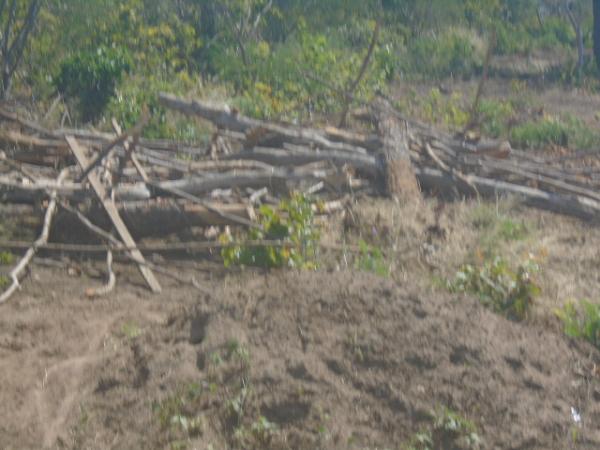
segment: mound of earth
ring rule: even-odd
[[[201,295],[173,285],[162,298],[144,298],[143,290],[120,290],[117,298],[90,302],[80,297],[81,279],[58,279],[52,270],[40,270],[24,294],[5,306],[0,313],[0,448],[78,448],[101,449],[196,448],[352,449],[401,448],[420,430],[432,429],[432,412],[445,407],[475,424],[480,449],[533,449],[600,448],[600,381],[593,373],[594,363],[600,362],[600,353],[590,347],[570,341],[557,332],[534,325],[513,323],[482,308],[476,301],[407,286],[362,273],[271,273],[267,275],[231,277],[214,284],[212,294]],[[443,448],[467,448],[449,439]],[[572,407],[582,416],[579,424],[574,421]]]

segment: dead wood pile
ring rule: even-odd
[[[50,248],[48,234],[54,215],[58,224],[70,223],[65,217],[78,221],[106,244],[109,279],[107,287],[94,293],[111,291],[115,277],[111,269],[113,251],[118,251],[137,264],[149,287],[156,292],[161,290],[153,271],[178,277],[145,260],[133,237],[168,232],[195,225],[206,226],[233,225],[248,227],[255,226],[253,206],[263,203],[274,203],[291,192],[299,190],[321,197],[328,211],[344,208],[344,201],[356,194],[383,195],[414,202],[422,190],[446,197],[516,195],[528,204],[590,220],[600,218],[600,169],[587,165],[585,155],[577,155],[570,160],[545,158],[513,149],[508,142],[471,140],[444,132],[406,118],[383,100],[378,100],[369,108],[355,113],[355,118],[372,124],[373,134],[358,133],[331,127],[311,128],[251,119],[230,108],[161,94],[160,101],[165,107],[210,121],[216,130],[208,146],[198,147],[178,142],[141,138],[140,134],[148,118],[144,117],[133,129],[123,132],[113,120],[113,133],[74,129],[49,130],[11,112],[0,109],[0,197],[3,204],[48,203],[42,233],[10,275],[12,285],[0,298],[0,304],[16,290],[25,267],[38,248]],[[0,248],[10,247],[10,243],[0,243]]]

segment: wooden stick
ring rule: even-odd
[[[108,279],[105,285],[99,288],[91,288],[86,291],[86,296],[91,298],[105,296],[109,294],[113,291],[116,284],[116,277],[114,273],[112,268],[113,258],[112,250],[109,248],[107,251],[107,256],[106,260],[107,266]]]
[[[250,240],[242,242],[223,243],[216,241],[198,241],[171,243],[138,244],[136,248],[149,252],[172,252],[191,251],[214,250],[239,246],[253,248],[266,246],[284,248],[293,247],[292,243],[279,240]],[[105,253],[108,245],[102,244],[70,244],[53,242],[39,245],[38,249],[52,252],[85,253]],[[85,218],[88,222],[84,225],[94,233],[107,240],[106,232],[95,225],[81,213],[64,203],[60,203],[61,207],[66,209],[80,219]],[[0,241],[0,249],[7,249],[16,250],[29,248],[32,244],[24,241]],[[114,244],[110,242],[110,249],[117,253],[125,253],[134,249],[125,246],[117,240]],[[338,244],[318,243],[319,247],[329,250],[339,250],[343,247]],[[360,251],[359,246],[345,246],[350,252]]]
[[[47,243],[49,235],[52,219],[56,211],[57,201],[57,195],[56,191],[52,191],[50,197],[50,201],[47,208],[44,219],[42,231],[39,237],[30,247],[14,268],[9,275],[12,284],[0,295],[0,304],[6,302],[20,287],[19,279],[22,275],[23,271],[25,270],[40,247]],[[68,174],[69,170],[63,169],[57,179],[57,183],[60,184]]]
[[[114,147],[125,142],[129,137],[140,133],[149,120],[148,114],[144,114],[138,123],[130,130],[118,136],[108,143],[87,165],[82,167],[83,171],[77,180],[80,181],[86,179],[93,169],[107,156],[110,154]],[[67,142],[69,139],[73,140],[74,138],[70,136],[66,136]]]
[[[476,125],[478,121],[479,106],[481,97],[483,93],[484,84],[485,84],[488,78],[489,68],[491,60],[496,44],[496,31],[494,27],[491,33],[487,51],[485,57],[482,76],[478,85],[475,97],[471,108],[469,121],[465,127],[463,133],[467,131]]]
[[[118,183],[123,173],[127,160],[130,160],[143,181],[147,183],[149,181],[149,177],[137,158],[135,152],[136,147],[139,140],[139,133],[133,136],[133,141],[130,145],[126,140],[123,144],[125,151],[125,156],[120,159],[119,167],[116,176],[115,183]],[[117,121],[114,118],[111,123],[116,134],[118,135],[122,134],[122,130]]]
[[[108,196],[105,188],[100,181],[96,174],[89,172],[87,176],[97,196],[100,200],[122,240],[127,246],[132,247],[136,246],[135,242],[122,219],[113,200]],[[162,291],[160,284],[150,269],[145,265],[140,263],[145,261],[142,254],[139,250],[135,249],[130,251],[138,264],[139,269],[153,293],[159,293]],[[82,167],[90,167],[91,163],[88,160],[83,150],[72,136],[67,136],[66,139],[73,153],[81,166]]]
[[[425,143],[425,149],[427,153],[438,166],[441,170],[449,174],[457,179],[461,181],[471,188],[477,197],[479,197],[479,193],[476,186],[470,181],[468,177],[461,172],[456,169],[447,166],[435,153],[429,144],[430,143]]]
[[[379,36],[380,25],[379,20],[376,20],[375,26],[367,52],[363,60],[361,67],[357,76],[349,85],[344,92],[343,105],[340,121],[338,126],[342,128],[346,126],[347,117],[349,110],[350,103],[356,89],[365,75],[368,67]]]
[[[163,183],[160,183],[148,181],[149,185],[157,189],[188,200],[193,202],[216,214],[222,218],[241,225],[252,228],[261,228],[258,224],[235,215],[232,215],[227,213],[194,195],[172,186],[168,186]]]
[[[29,129],[33,131],[47,136],[56,137],[53,133],[45,128],[34,122],[20,117],[15,113],[6,110],[0,107],[0,116],[5,119],[13,121],[18,123],[24,127]]]
[[[202,287],[195,279],[196,278],[188,279],[184,278],[168,270],[138,257],[134,252],[139,251],[138,247],[136,246],[130,249],[125,248],[122,243],[113,236],[94,224],[82,214],[65,203],[61,203],[61,207],[72,213],[91,231],[99,237],[106,241],[112,248],[114,250],[124,251],[125,256],[129,259],[135,262],[138,266],[142,266],[173,279],[179,282],[193,285],[196,289],[207,291],[206,288]]]

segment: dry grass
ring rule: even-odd
[[[328,233],[331,237],[341,231],[347,242],[353,243],[361,239],[383,250],[391,264],[391,276],[399,282],[409,279],[419,280],[424,288],[439,289],[441,280],[452,278],[462,264],[483,262],[487,257],[500,256],[517,265],[532,255],[540,262],[541,268],[538,279],[543,290],[534,312],[536,319],[546,320],[554,315],[553,311],[570,300],[584,298],[599,303],[598,288],[600,281],[600,228],[578,220],[525,207],[513,199],[500,199],[495,202],[466,201],[442,204],[433,199],[427,199],[415,204],[400,204],[381,200],[365,199],[356,203],[339,223],[331,225]]]

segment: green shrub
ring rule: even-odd
[[[576,38],[575,32],[573,28],[566,18],[554,17],[549,17],[544,20],[542,27],[534,27],[530,28],[530,33],[531,33],[537,48],[544,49],[554,49],[564,47],[571,47],[574,45]]]
[[[470,38],[451,30],[438,35],[429,35],[415,38],[410,41],[402,58],[405,58],[400,64],[401,69],[407,74],[418,75],[428,78],[438,79],[450,76],[459,77],[470,76],[476,73],[482,66],[482,56]]]
[[[320,234],[314,222],[314,215],[311,202],[305,195],[298,193],[293,195],[289,199],[281,201],[278,211],[267,205],[260,206],[258,217],[258,227],[250,230],[234,239],[228,234],[221,235],[220,239],[223,244],[238,244],[225,247],[222,251],[222,255],[226,268],[234,264],[247,266],[303,268],[312,269],[317,268],[317,255],[319,238]],[[279,241],[282,245],[273,246],[269,245],[245,246],[246,241]]]
[[[0,265],[9,265],[13,263],[15,258],[13,254],[12,253],[3,251],[4,252],[0,252]]]
[[[447,97],[443,96],[438,88],[433,88],[426,99],[422,106],[422,113],[427,121],[434,123],[439,123],[451,128],[459,129],[465,126],[469,119],[469,114],[467,110],[463,108],[460,101],[461,97],[457,94]]]
[[[505,135],[507,131],[509,119],[514,115],[514,108],[510,102],[491,99],[482,99],[478,106],[479,121],[481,125],[481,130],[486,136],[495,137],[499,137]]]
[[[564,146],[568,146],[569,142],[569,130],[567,126],[558,119],[550,118],[546,118],[537,122],[529,122],[519,125],[512,130],[511,135],[511,140],[515,145],[530,148],[538,148],[552,144]]]
[[[193,82],[183,73],[178,75],[174,75],[168,80],[160,76],[150,75],[143,77],[127,77],[117,88],[106,109],[105,118],[115,117],[120,124],[126,129],[134,126],[140,119],[143,108],[147,107],[150,114],[150,119],[143,132],[143,137],[170,139],[187,142],[198,142],[203,140],[207,131],[198,127],[193,119],[178,114],[173,116],[158,102],[158,95],[160,91],[182,94],[192,88]]]
[[[562,310],[557,310],[556,313],[563,323],[565,332],[568,336],[575,338],[583,338],[595,346],[600,349],[600,305],[592,303],[583,299],[578,306],[571,302],[565,305]]]
[[[528,122],[520,125],[514,128],[511,133],[511,142],[515,145],[530,148],[540,148],[547,145],[553,145],[568,146],[578,148],[589,148],[600,142],[600,136],[588,128],[581,120],[569,115],[563,118],[551,117],[547,117],[535,122]]]
[[[367,244],[364,240],[360,240],[359,247],[360,252],[355,264],[357,269],[364,271],[371,272],[383,277],[388,277],[390,274],[390,265],[386,260],[380,248],[374,247]]]
[[[477,295],[482,304],[514,320],[521,320],[526,319],[536,297],[541,293],[541,289],[532,278],[533,274],[539,271],[539,265],[531,258],[514,270],[510,266],[504,259],[497,257],[478,266],[466,264],[456,273],[454,280],[448,281],[448,288],[453,292],[471,293]]]
[[[497,38],[495,52],[501,55],[524,55],[529,54],[536,50],[555,50],[572,46],[575,40],[575,35],[572,27],[568,20],[557,17],[549,17],[544,20],[543,26],[541,26],[533,14],[526,19],[516,23],[510,23],[499,21],[495,22]]]
[[[131,60],[126,49],[101,46],[92,51],[82,51],[65,60],[61,65],[59,74],[55,81],[56,88],[65,96],[76,100],[81,119],[86,122],[99,118],[113,95],[116,87],[124,75],[131,67]]]

